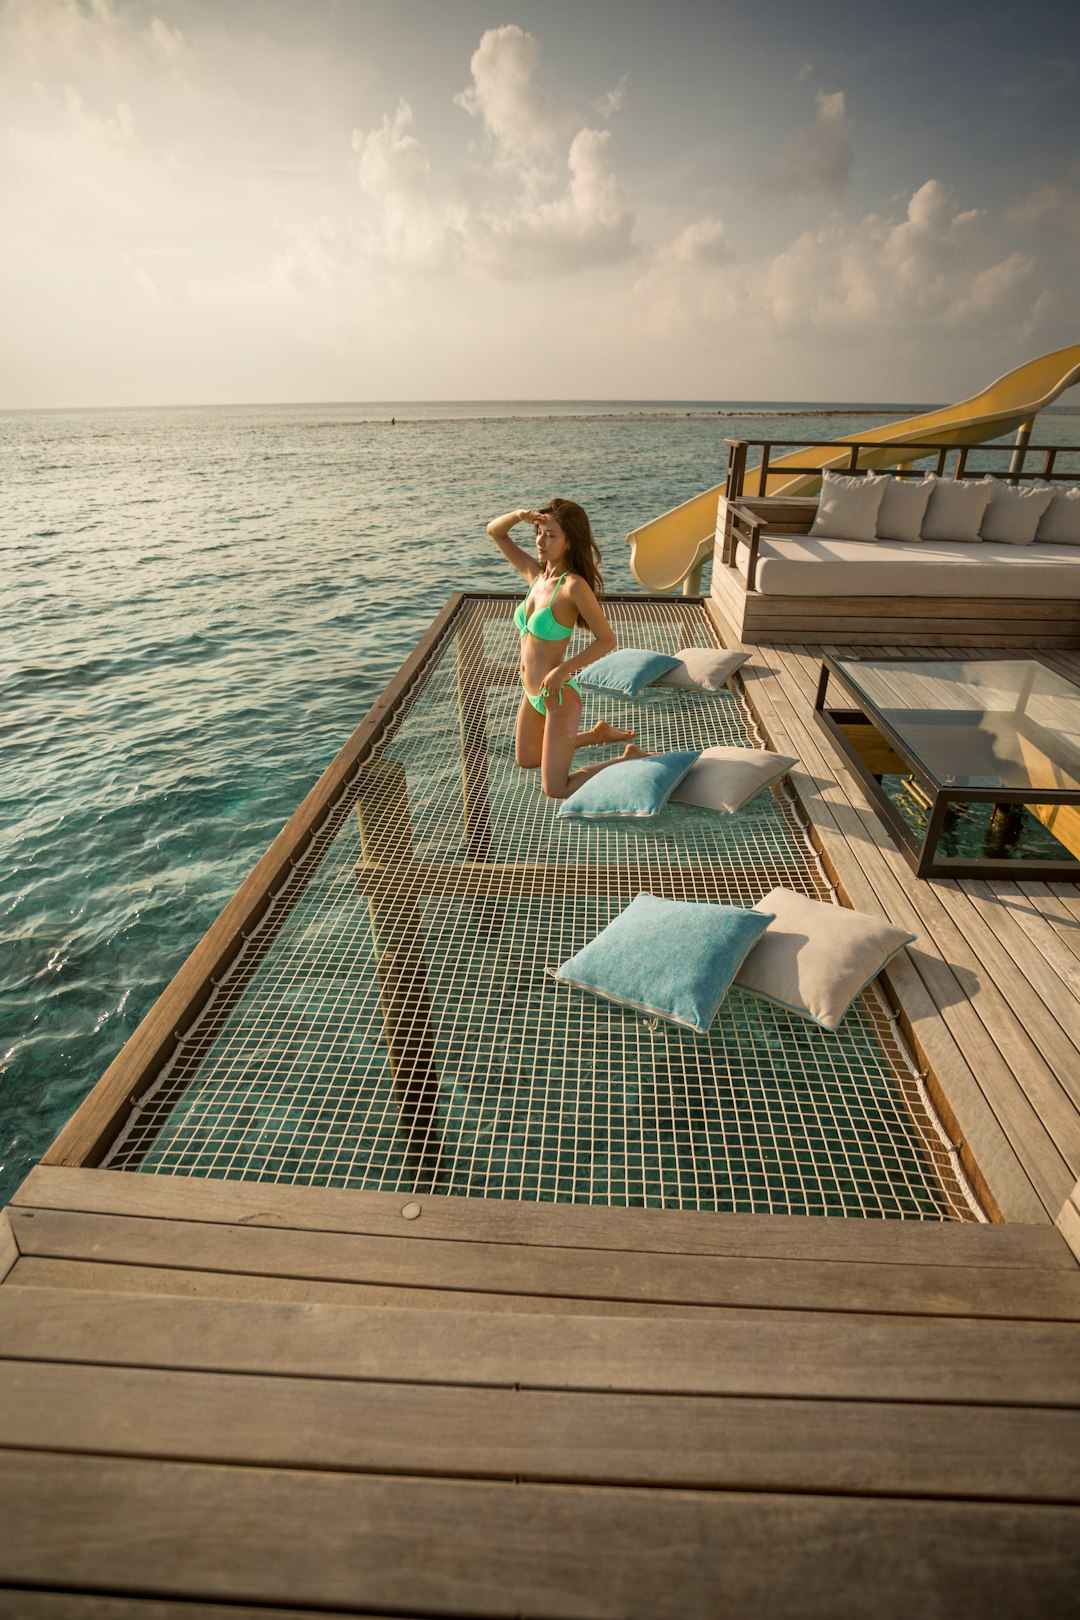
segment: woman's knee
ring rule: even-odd
[[[542,772],[541,784],[543,793],[547,798],[555,800],[565,800],[569,795],[569,789],[566,781],[551,778]]]

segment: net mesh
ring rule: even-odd
[[[871,987],[833,1033],[733,989],[704,1038],[556,982],[549,971],[580,949],[642,890],[671,899],[752,904],[777,884],[824,900],[832,897],[788,791],[767,790],[731,817],[673,804],[655,822],[567,822],[513,758],[514,719],[520,699],[511,601],[470,599],[197,1020],[131,1117],[107,1161],[117,1169],[412,1192],[730,1211],[942,1219],[980,1218],[884,1003]],[[651,688],[634,703],[586,693],[584,725],[600,717],[633,728],[648,750],[753,744],[753,726],[740,694]],[[611,602],[609,612],[621,644],[666,651],[716,640],[700,605]]]

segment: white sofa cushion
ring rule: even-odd
[[[982,540],[1026,546],[1034,542],[1038,525],[1052,498],[1052,491],[1036,487],[1011,486],[988,474],[983,481],[991,487],[991,496],[980,527]]]
[[[822,491],[811,531],[811,536],[823,535],[853,541],[869,542],[875,540],[877,514],[883,493],[883,480],[866,477],[845,476],[826,471],[823,475]]]
[[[949,543],[978,542],[984,514],[993,492],[984,482],[943,479],[931,473],[927,480],[932,486],[921,532],[922,541],[939,541]]]
[[[919,542],[926,509],[933,486],[926,478],[918,480],[898,478],[890,475],[870,474],[870,479],[883,485],[882,499],[877,513],[876,532],[878,539],[907,542]]]
[[[1039,524],[1036,536],[1037,543],[1080,545],[1080,486],[1065,487],[1039,486],[1051,489],[1052,498]]]
[[[838,540],[775,536],[760,539],[755,589],[764,595],[860,597],[893,595],[932,598],[1055,599],[1080,602],[1080,545],[1022,547],[990,542],[979,544],[922,542],[917,548],[902,542],[877,542],[874,546]],[[745,576],[748,548],[739,545],[735,563]]]

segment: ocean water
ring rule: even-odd
[[[0,659],[0,1203],[5,1201],[94,1083],[455,588],[516,589],[517,577],[485,538],[491,515],[562,493],[590,510],[611,590],[635,590],[623,537],[630,528],[723,478],[727,437],[836,438],[915,406],[522,403],[400,404],[0,413],[0,582],[4,614]],[[1040,443],[1080,443],[1080,413],[1047,412],[1035,434]]]

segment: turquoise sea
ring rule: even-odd
[[[0,412],[2,638],[0,655],[0,1203],[5,1201],[98,1077],[455,588],[515,588],[517,578],[487,542],[483,526],[493,514],[562,493],[588,508],[604,552],[607,588],[632,591],[625,532],[723,477],[726,437],[835,438],[919,407],[620,402],[413,404]],[[1040,444],[1080,442],[1080,412],[1046,412],[1034,434]]]

